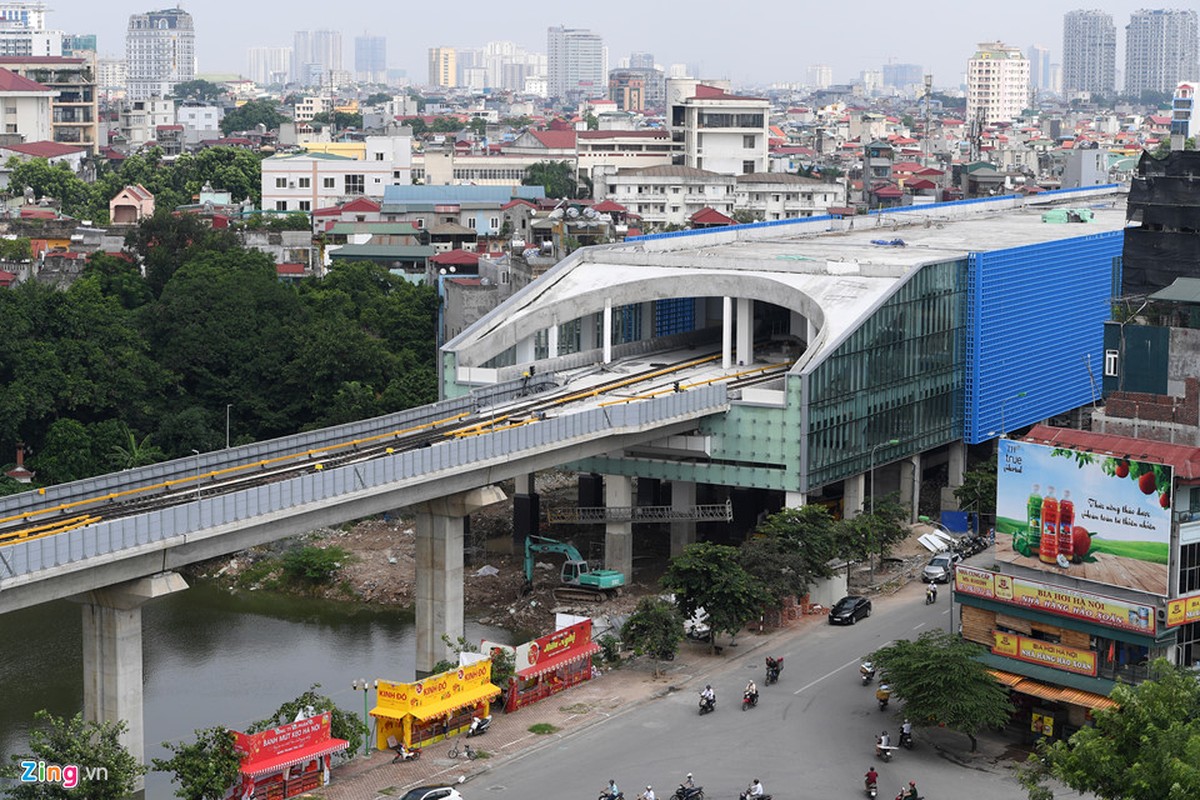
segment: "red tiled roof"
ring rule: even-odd
[[[462,286],[478,286],[482,285],[482,279],[478,277],[457,277],[449,279],[449,282]]]
[[[184,130],[184,126],[180,125],[156,125],[156,131],[180,131]]]
[[[0,56],[0,65],[5,64],[63,64],[80,65],[84,64],[85,59],[81,58],[56,56]]]
[[[893,164],[892,169],[893,172],[906,172],[913,173],[921,169],[923,165],[917,162],[899,162]]]
[[[939,170],[931,167],[927,167],[916,171],[912,174],[919,175],[945,175],[944,171]]]
[[[432,263],[448,266],[477,266],[479,261],[479,257],[477,253],[472,253],[459,249],[454,249],[447,252],[437,254],[430,259]]]
[[[709,207],[705,207],[694,213],[688,220],[694,224],[711,225],[729,225],[734,223],[733,219]]]
[[[86,148],[49,141],[40,141],[19,144],[5,145],[1,149],[34,157],[48,159],[65,155],[86,152]]]
[[[922,190],[934,189],[938,185],[927,179],[922,178],[906,182],[906,186],[911,189]]]
[[[501,206],[501,210],[507,210],[519,205],[524,205],[532,208],[536,208],[535,204],[526,200],[518,198],[510,201]]]
[[[302,275],[305,271],[305,265],[298,263],[281,263],[276,266],[277,275]]]
[[[764,101],[765,98],[735,95],[727,93],[724,89],[703,84],[698,84],[695,89],[695,94],[690,99],[706,99],[727,100],[744,101],[749,100],[760,101]]]
[[[615,212],[620,213],[626,213],[627,209],[623,206],[611,200],[607,199],[592,206],[592,209],[598,212],[605,213]]]
[[[894,186],[885,186],[878,189],[874,189],[872,193],[878,197],[889,198],[897,198],[902,196],[903,194],[902,190]]]
[[[380,204],[366,197],[359,197],[341,206],[342,211],[347,212],[370,211],[378,211],[382,208]]]
[[[57,215],[55,211],[48,209],[26,208],[22,208],[20,212],[20,219],[56,219]]]
[[[0,68],[0,91],[13,92],[50,92],[54,90],[41,84],[21,76],[7,69]]]
[[[1097,453],[1169,465],[1173,468],[1176,477],[1182,480],[1200,480],[1200,448],[1145,439],[1064,428],[1059,428],[1038,424],[1032,428],[1023,440],[1037,443],[1067,447]]]
[[[573,130],[552,130],[548,131],[529,131],[543,146],[549,149],[570,149],[576,147],[576,132]]]

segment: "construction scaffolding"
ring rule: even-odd
[[[731,501],[722,504],[700,505],[684,507],[665,506],[563,507],[546,510],[547,521],[552,524],[597,524],[610,522],[663,523],[690,521],[731,521],[733,517]]]

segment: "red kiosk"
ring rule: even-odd
[[[348,747],[348,741],[331,737],[331,714],[326,712],[319,715],[255,734],[234,733],[235,747],[241,755],[242,782],[228,796],[239,800],[278,800],[292,797],[328,784],[331,755]]]
[[[505,710],[512,711],[589,679],[592,675],[591,656],[601,649],[591,639],[591,619],[586,619],[557,630],[553,633],[517,647],[515,651],[515,675],[511,679]]]

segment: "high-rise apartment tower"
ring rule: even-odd
[[[177,83],[195,80],[196,69],[195,32],[191,15],[179,7],[130,15],[126,39],[127,97],[131,100],[140,100],[152,97],[169,97]]]
[[[1064,94],[1069,98],[1083,91],[1097,97],[1111,96],[1115,90],[1116,48],[1116,31],[1111,14],[1096,10],[1075,10],[1064,15],[1062,77]]]

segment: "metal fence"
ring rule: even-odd
[[[513,476],[521,469],[516,465],[505,475],[505,466],[524,454],[573,446],[580,441],[648,429],[680,420],[705,416],[729,408],[725,385],[712,385],[645,401],[566,414],[522,427],[448,441],[350,466],[316,472],[253,489],[202,499],[136,516],[119,519],[0,548],[0,592],[5,577],[28,574],[74,562],[158,543],[186,534],[253,519],[319,503],[328,506],[353,499],[353,495],[397,482],[432,482],[488,462],[497,462],[489,473],[490,481]]]

